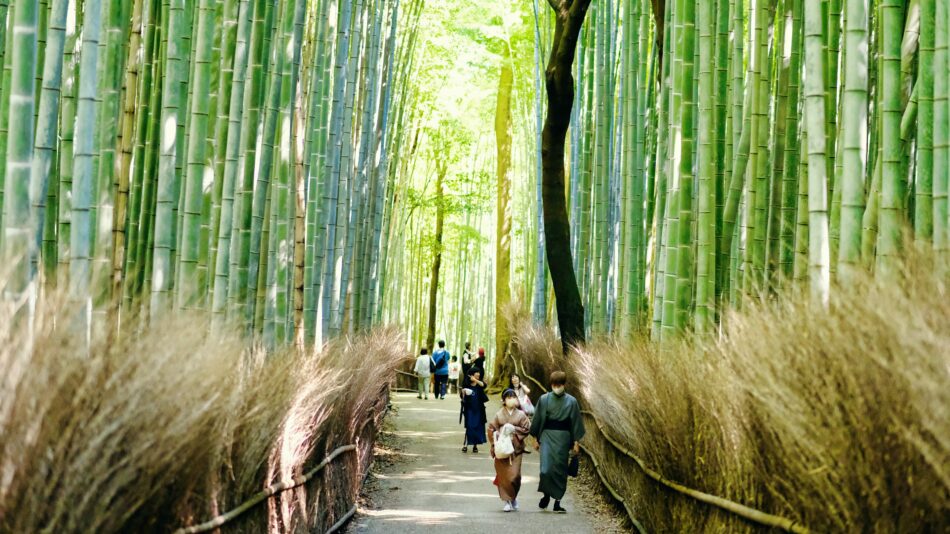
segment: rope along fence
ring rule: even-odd
[[[610,434],[607,428],[593,412],[582,409],[582,414],[591,419],[604,439],[615,450],[636,463],[644,474],[651,480],[667,488],[692,499],[712,506],[756,524],[797,534],[809,534],[813,532],[807,527],[789,519],[755,509],[733,501],[688,487],[668,479],[647,465],[645,461],[625,447],[622,442]],[[647,531],[636,518],[634,512],[629,504],[619,491],[610,484],[599,460],[591,447],[581,445],[592,460],[599,477],[604,485],[614,498],[622,504],[633,524],[641,532]],[[526,372],[524,365],[512,356],[515,365],[521,369],[520,374],[539,386],[542,391],[548,391],[540,382]]]
[[[244,514],[271,498],[284,492],[301,486],[307,483],[339,457],[348,452],[359,452],[359,447],[355,444],[347,444],[336,448],[329,454],[316,466],[304,473],[268,486],[235,508],[201,524],[180,528],[174,534],[195,534],[212,531],[232,522]],[[337,531],[351,519],[358,509],[358,505],[354,504],[344,515],[325,532],[331,534]],[[369,424],[382,420],[389,411],[389,405],[387,401],[384,411],[377,417],[371,416],[361,425],[356,435],[360,436]],[[361,480],[365,482],[365,476],[369,471],[368,466]],[[388,394],[383,399],[388,399]]]

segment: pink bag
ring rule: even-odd
[[[524,413],[528,416],[532,416],[535,412],[535,408],[529,396],[525,396],[524,400],[521,404],[521,408]]]

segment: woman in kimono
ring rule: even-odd
[[[504,504],[504,512],[517,511],[519,508],[517,498],[521,485],[522,456],[525,449],[524,440],[530,432],[530,421],[523,411],[519,407],[519,403],[516,392],[511,389],[506,389],[502,396],[503,406],[496,414],[488,426],[489,431],[488,436],[491,447],[491,455],[494,460],[494,465],[496,473],[495,484],[498,488],[499,495]],[[496,431],[499,435],[503,433],[509,433],[515,452],[509,457],[502,459],[496,457],[495,450]]]
[[[468,377],[468,384],[460,390],[461,404],[460,422],[464,421],[465,435],[463,442],[462,453],[467,452],[469,445],[473,445],[473,453],[478,453],[478,445],[487,442],[485,427],[487,420],[485,405],[489,400],[484,390],[486,384],[481,381],[481,372],[479,368],[473,366]]]
[[[555,501],[553,511],[557,513],[566,513],[560,502],[566,491],[570,456],[579,454],[579,440],[583,438],[585,431],[579,405],[576,399],[565,392],[566,374],[561,371],[555,371],[551,376],[550,381],[552,390],[541,397],[536,407],[530,430],[530,434],[539,440],[541,457],[539,492],[543,495],[538,507],[546,509],[552,497]]]
[[[513,373],[510,378],[510,384],[509,388],[513,390],[516,394],[521,408],[529,418],[534,414],[534,409],[529,396],[531,392],[528,386],[522,383],[519,375]]]

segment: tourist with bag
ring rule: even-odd
[[[435,377],[434,391],[436,399],[445,399],[446,392],[449,375],[449,364],[450,354],[445,348],[445,341],[441,340],[438,342],[439,348],[433,354],[434,369],[433,373]]]
[[[512,374],[510,380],[510,388],[516,393],[521,410],[530,418],[535,412],[535,408],[529,396],[531,392],[527,385],[522,383],[519,375],[515,374]]]
[[[530,422],[524,412],[520,410],[516,393],[511,389],[507,389],[502,395],[503,405],[488,425],[489,431],[488,436],[491,447],[491,455],[494,460],[496,475],[494,482],[498,489],[499,495],[504,504],[504,512],[518,511],[519,507],[517,497],[520,490],[522,478],[522,459],[525,448],[524,439],[528,436],[530,429]]]
[[[555,501],[553,511],[557,513],[566,513],[560,502],[566,492],[568,477],[570,473],[572,457],[576,457],[580,451],[579,441],[586,435],[578,401],[565,391],[567,376],[563,371],[554,371],[550,377],[551,392],[545,394],[539,399],[530,430],[531,435],[538,439],[541,456],[540,481],[538,491],[544,495],[539,504],[540,509],[546,509],[553,497]]]

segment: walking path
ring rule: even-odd
[[[399,393],[393,395],[392,402],[398,414],[395,418],[395,431],[405,444],[404,459],[376,473],[378,484],[371,496],[373,509],[361,509],[351,524],[349,532],[396,534],[418,532],[488,533],[510,531],[525,533],[561,533],[581,534],[597,532],[591,519],[576,505],[570,489],[562,503],[570,513],[561,515],[539,510],[538,505],[541,496],[537,491],[539,467],[539,453],[526,455],[523,465],[523,479],[519,512],[504,513],[496,488],[492,483],[494,471],[487,444],[477,454],[461,452],[462,428],[459,422],[459,400],[452,394],[444,400],[417,400],[415,394]],[[499,399],[493,398],[486,408],[490,419],[500,405]]]

